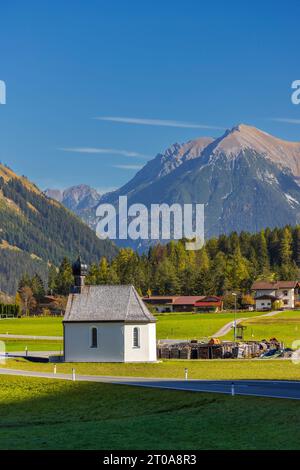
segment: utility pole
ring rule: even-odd
[[[233,297],[234,295],[235,301],[234,318],[233,326],[234,330],[234,342],[236,342],[236,324],[237,308],[237,293],[232,293]]]

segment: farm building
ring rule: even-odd
[[[64,329],[64,360],[68,362],[151,362],[156,361],[156,320],[144,304],[133,286],[128,285],[114,286],[103,285],[91,286],[86,286],[84,280],[88,268],[78,259],[73,265],[73,272],[75,280],[75,284],[72,292],[69,296],[63,323]]]
[[[216,296],[146,296],[148,297],[143,297],[143,301],[147,304],[154,306],[157,312],[205,312],[209,311],[212,312],[216,312],[221,311],[223,307],[223,303],[221,298]]]
[[[216,296],[206,296],[196,301],[194,305],[196,312],[203,312],[207,311],[214,312],[218,312],[222,310],[223,308],[223,303],[221,298]]]

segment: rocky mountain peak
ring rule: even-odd
[[[223,136],[215,140],[209,150],[209,158],[213,159],[221,154],[229,159],[235,159],[242,151],[249,150],[267,158],[282,168],[289,168],[295,177],[300,177],[300,142],[291,142],[273,136],[255,127],[243,124],[239,124],[231,129],[226,131]]]

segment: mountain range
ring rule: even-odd
[[[38,273],[46,282],[49,265],[58,266],[66,255],[71,260],[80,253],[87,263],[98,262],[101,256],[105,255],[109,258],[113,257],[117,252],[116,246],[108,240],[100,240],[91,229],[69,210],[60,203],[48,197],[34,184],[25,177],[19,176],[8,167],[0,164],[0,290],[14,295],[19,280],[24,273],[31,275]]]
[[[141,203],[149,207],[154,203],[195,203],[202,203],[205,207],[205,236],[210,237],[233,231],[245,231],[254,232],[266,227],[283,226],[287,224],[296,225],[300,220],[300,142],[291,142],[280,139],[251,126],[241,124],[227,131],[220,138],[202,137],[182,144],[176,143],[150,161],[127,183],[116,191],[103,195],[92,208],[90,205],[88,210],[92,212],[90,225],[95,228],[95,210],[99,201],[114,204],[117,208],[118,198],[122,194],[128,196],[128,204]],[[80,216],[80,203],[71,208]],[[129,242],[133,247],[137,247],[141,241]],[[148,244],[142,243],[142,250]]]
[[[82,185],[73,186],[64,190],[54,189],[46,189],[44,192],[45,195],[61,203],[68,209],[72,211],[82,219],[88,225],[93,229],[95,229],[96,223],[96,219],[95,214],[96,208],[100,201],[101,196],[96,190],[85,184],[80,184]]]

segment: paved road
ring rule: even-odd
[[[233,327],[233,321],[228,322],[230,323],[225,324],[222,328],[212,335],[212,337],[218,338],[225,335],[230,332]],[[237,325],[243,321],[248,319],[246,318],[241,318],[236,320],[236,325]]]
[[[232,394],[232,386],[235,395],[243,395],[276,398],[295,399],[300,400],[300,382],[284,381],[210,381],[203,380],[203,381],[196,380],[178,381],[169,380],[164,382],[153,380],[154,381],[141,382],[137,381],[137,382],[132,381],[127,384],[138,386],[165,389],[171,389],[198,392],[204,392],[228,394]]]
[[[212,335],[212,337],[216,337],[217,338],[225,335],[230,332],[230,331],[233,327],[233,321],[228,322],[230,323],[225,324],[222,328]],[[236,320],[236,325],[237,325],[242,322],[249,319],[252,319],[264,317],[270,317],[275,315],[281,313],[280,311],[273,311],[262,315],[260,315],[249,317],[241,318]]]
[[[169,379],[155,379],[132,377],[90,376],[92,375],[76,375],[76,381],[86,381],[145,387],[186,391],[232,394],[232,383],[234,386],[234,391],[235,395],[243,395],[276,398],[295,399],[300,400],[300,381],[269,381],[241,380],[232,382],[230,381],[193,380]],[[47,372],[26,371],[1,368],[0,375],[8,375],[45,378],[54,379],[72,380],[72,374],[55,374]]]

